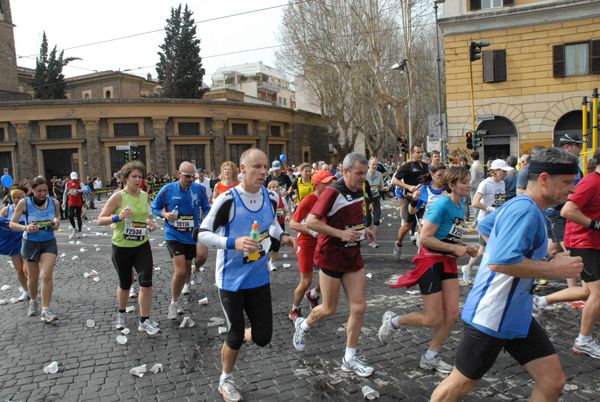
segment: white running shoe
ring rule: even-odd
[[[38,301],[36,300],[30,300],[30,302],[29,307],[27,312],[27,316],[34,316],[38,314]]]
[[[593,339],[588,342],[582,342],[582,343],[575,341],[574,345],[571,349],[576,353],[581,354],[585,354],[595,359],[600,359],[600,345],[596,342],[597,341]]]
[[[384,344],[388,344],[393,333],[395,329],[391,320],[395,315],[392,311],[388,311],[383,314],[382,320],[382,324],[379,329],[378,333],[378,337],[380,341]]]
[[[129,298],[133,298],[137,297],[137,295],[136,290],[134,285],[131,285],[130,291],[129,294]]]
[[[275,265],[273,261],[269,261],[268,264],[269,270],[271,271],[275,271],[277,270],[277,266]]]
[[[121,330],[125,328],[126,324],[126,313],[117,312],[117,319],[115,324],[115,328],[118,330]]]
[[[306,336],[307,332],[302,329],[301,327],[301,323],[305,321],[305,317],[300,317],[296,320],[295,325],[295,331],[293,339],[294,346],[296,350],[301,351],[305,350],[305,346]]]
[[[429,360],[425,358],[425,355],[422,355],[420,362],[420,368],[427,370],[434,370],[444,374],[448,374],[453,371],[453,367],[442,360],[439,355],[434,358]]]
[[[138,327],[138,331],[140,332],[144,332],[144,331],[149,335],[155,335],[162,331],[157,327],[159,326],[154,325],[155,323],[150,321],[148,318],[147,320],[143,322],[139,322]]]
[[[168,310],[168,319],[172,320],[176,320],[177,318],[177,313],[178,305],[172,304],[170,304]]]
[[[58,320],[58,317],[54,314],[53,314],[49,308],[44,310],[43,309],[41,316],[41,321],[43,321],[49,323],[55,320]]]
[[[30,295],[28,290],[24,290],[22,294],[18,299],[20,301],[26,301],[30,299]]]
[[[402,248],[396,243],[394,246],[393,255],[397,258],[395,259],[400,259],[401,257]]]
[[[182,294],[185,295],[190,294],[190,283],[188,282],[186,282],[182,290]]]
[[[220,382],[218,389],[219,392],[223,397],[226,402],[239,402],[243,400],[242,396],[239,389],[232,379],[227,379]]]
[[[463,280],[467,285],[471,285],[473,283],[471,277],[471,268],[468,267],[468,265],[465,265],[461,268],[463,276]]]
[[[368,377],[372,375],[374,371],[374,368],[366,365],[366,361],[364,357],[355,355],[350,361],[346,361],[345,357],[343,358],[342,363],[342,370],[345,372],[353,372],[361,377]]]

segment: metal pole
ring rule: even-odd
[[[474,95],[473,82],[472,63],[469,58],[469,64],[470,84],[471,105],[472,109],[472,128],[474,132],[476,129],[474,103]]]
[[[584,95],[582,105],[582,115],[583,119],[582,124],[582,136],[584,143],[582,144],[583,164],[582,169],[585,176],[587,173],[586,168],[587,170],[587,142],[588,120],[587,99]]]
[[[408,83],[408,120],[409,142],[409,152],[410,154],[412,149],[413,143],[412,135],[413,133],[412,129],[411,108],[411,84],[410,73],[408,65],[406,64],[406,60],[404,61],[405,65],[405,69],[407,73]]]
[[[439,135],[441,147],[442,161],[445,162],[446,156],[444,145],[443,131],[443,120],[441,104],[441,80],[440,61],[440,57],[438,23],[438,2],[434,1],[435,18],[436,32],[436,46],[437,56],[436,60],[437,68],[437,75],[438,79],[437,84],[438,95],[437,104],[438,111],[439,131]]]
[[[592,139],[594,153],[598,148],[598,99],[599,97],[598,88],[594,88],[592,96],[592,122],[591,120],[592,128],[592,133],[593,137]]]

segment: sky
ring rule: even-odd
[[[170,17],[170,9],[186,2],[170,0],[105,0],[101,1],[71,0],[52,1],[42,0],[11,0],[11,7],[18,66],[35,68],[35,58],[39,53],[43,34],[45,30],[50,50],[56,45],[58,50],[65,49],[65,57],[78,57],[82,59],[71,62],[62,70],[66,77],[70,77],[92,73],[96,71],[119,70],[144,77],[149,73],[156,79],[155,65],[158,60],[159,45],[164,42],[166,19]],[[200,44],[203,66],[206,71],[204,82],[212,86],[211,77],[218,67],[260,61],[275,68],[276,35],[284,7],[270,8],[286,4],[288,0],[187,0],[197,25],[197,38],[201,40]],[[137,36],[84,47],[76,47],[133,35]],[[264,47],[272,47],[264,50],[241,52]],[[265,8],[271,9],[250,13],[246,13]],[[205,22],[200,21],[231,16]],[[241,12],[246,15],[230,16]]]

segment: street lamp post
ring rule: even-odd
[[[411,150],[413,145],[412,136],[412,132],[411,103],[411,89],[410,72],[407,63],[407,59],[405,59],[400,63],[395,64],[390,68],[393,70],[397,70],[401,72],[406,71],[407,75],[408,83],[408,129],[409,145],[408,149]]]
[[[442,113],[441,102],[442,98],[441,89],[440,53],[439,45],[438,18],[438,4],[444,3],[446,0],[434,0],[434,7],[435,15],[436,49],[437,55],[436,59],[438,82],[437,80],[438,97],[437,101],[438,111],[439,131],[439,135],[441,147],[442,161],[446,161],[446,156],[445,149],[444,145],[445,143],[443,135],[444,131],[443,127],[444,121],[442,117]]]

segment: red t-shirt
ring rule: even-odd
[[[303,225],[305,225],[308,216],[312,208],[315,204],[319,198],[313,193],[312,193],[302,199],[295,212],[291,219]],[[303,233],[298,232],[297,237],[297,243],[299,247],[306,248],[315,248],[317,243],[317,239],[311,235]]]
[[[576,193],[569,196],[569,201],[574,202],[585,216],[596,220],[600,220],[600,174],[594,172],[585,176],[576,186]],[[564,243],[566,247],[581,249],[591,248],[596,249],[600,249],[600,232],[589,228],[578,225],[570,221],[567,221],[565,232]]]
[[[360,252],[360,243],[365,237],[365,217],[363,211],[363,193],[362,188],[355,192],[350,191],[346,186],[342,178],[325,189],[312,209],[311,213],[322,217],[329,226],[342,230],[349,228],[356,228],[362,232],[362,236],[355,243],[347,243],[338,238],[319,234],[317,241],[317,247],[315,251],[315,263],[318,267],[338,272],[353,272],[362,269],[364,265]]]

